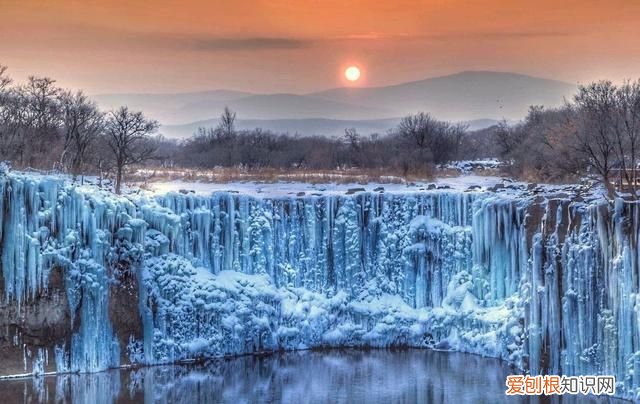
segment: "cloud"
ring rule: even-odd
[[[337,42],[349,42],[358,41],[362,42],[375,41],[394,41],[398,40],[407,41],[430,41],[491,40],[495,41],[540,38],[552,38],[569,37],[577,35],[576,33],[556,31],[472,31],[459,31],[455,32],[431,33],[416,34],[402,33],[389,34],[373,32],[359,33],[320,39],[315,39],[314,43]]]
[[[426,35],[424,37],[433,39],[442,40],[467,39],[472,40],[482,39],[489,40],[505,40],[516,39],[539,38],[548,38],[567,37],[577,35],[574,33],[559,31],[487,31],[458,32]]]
[[[41,45],[50,50],[69,47],[92,49],[97,47],[115,49],[157,49],[164,50],[208,53],[223,52],[250,52],[274,50],[295,50],[326,46],[335,46],[341,43],[362,43],[383,41],[387,42],[402,41],[437,41],[514,40],[532,38],[551,38],[572,36],[577,34],[560,31],[467,31],[420,33],[405,33],[359,32],[336,36],[302,37],[286,37],[263,35],[245,36],[205,34],[191,34],[164,32],[124,30],[100,25],[77,25],[69,24],[62,26],[54,24]]]
[[[193,35],[147,32],[143,33],[131,32],[124,32],[116,34],[118,38],[116,41],[132,47],[153,47],[157,49],[166,49],[178,51],[217,52],[250,51],[299,49],[311,47],[316,41],[308,39],[280,37],[261,36],[241,37],[206,35]],[[114,36],[113,32],[106,32],[105,35]]]
[[[181,50],[197,52],[229,52],[242,51],[247,52],[273,50],[293,50],[304,49],[326,45],[334,46],[340,43],[347,42],[405,41],[423,41],[427,40],[444,41],[490,40],[494,41],[539,38],[549,38],[566,37],[574,35],[574,33],[550,31],[508,31],[506,32],[458,32],[448,33],[414,34],[401,33],[395,34],[387,34],[374,32],[358,33],[349,35],[311,38],[297,37],[278,37],[262,36],[240,37],[224,37],[212,35],[190,35],[159,33],[136,33],[128,32],[120,35],[129,45],[151,46],[162,49]]]
[[[120,49],[140,49],[150,48],[177,51],[216,52],[273,50],[282,49],[299,49],[311,47],[320,40],[305,38],[301,38],[270,36],[224,36],[216,35],[124,30],[104,26],[75,24],[75,25],[58,26],[53,25],[52,33],[46,36],[46,40],[49,45],[61,47],[80,46],[91,48],[96,46]]]
[[[315,41],[313,40],[292,38],[276,37],[259,37],[237,38],[205,37],[168,38],[168,42],[173,42],[174,45],[200,51],[226,51],[243,50],[247,51],[260,50],[291,49],[309,48]]]

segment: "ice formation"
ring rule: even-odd
[[[0,178],[1,205],[2,298],[20,308],[48,288],[51,271],[62,270],[70,317],[69,340],[30,357],[53,357],[58,371],[93,372],[129,362],[150,364],[241,353],[329,346],[414,346],[470,352],[501,358],[531,373],[616,374],[619,393],[632,398],[640,393],[640,353],[638,249],[640,211],[637,203],[596,199],[586,202],[565,196],[526,196],[477,191],[435,190],[402,193],[366,192],[349,195],[261,196],[219,192],[207,196],[176,193],[163,195],[118,197],[86,187],[74,187],[58,179],[11,173]],[[118,303],[139,311],[140,336],[125,335],[113,324],[112,307]],[[135,301],[114,300],[113,292],[127,276],[136,280]],[[41,373],[43,365],[34,360],[32,367]]]

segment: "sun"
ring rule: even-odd
[[[359,80],[361,75],[361,72],[359,68],[355,66],[349,66],[345,71],[344,73],[345,77],[348,81],[354,82]]]

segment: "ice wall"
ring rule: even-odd
[[[431,195],[406,195],[364,194],[353,196],[310,197],[302,198],[261,199],[228,194],[218,194],[211,197],[175,194],[158,198],[159,204],[168,210],[162,211],[150,206],[143,210],[143,217],[150,227],[168,237],[168,252],[182,256],[216,274],[227,269],[248,274],[267,274],[276,286],[300,287],[328,294],[346,291],[356,295],[368,280],[379,278],[385,284],[381,286],[401,295],[412,307],[426,306],[424,293],[427,280],[431,275],[430,267],[436,269],[445,278],[428,283],[435,295],[441,295],[450,275],[471,266],[471,225],[473,194],[443,193]]]
[[[640,338],[638,287],[638,255],[640,251],[638,244],[640,212],[638,203],[618,199],[612,204],[602,201],[593,202],[587,205],[547,200],[544,206],[544,214],[539,225],[540,232],[533,236],[529,269],[523,282],[526,300],[526,326],[528,341],[527,351],[529,355],[528,366],[532,373],[595,374],[615,374],[621,391],[638,400],[640,367]]]
[[[18,310],[28,302],[41,298],[47,291],[50,272],[58,268],[63,272],[64,289],[69,309],[69,339],[59,346],[42,346],[46,351],[46,357],[55,355],[57,371],[96,371],[119,365],[119,346],[115,340],[108,315],[110,273],[107,269],[115,232],[129,220],[129,213],[135,213],[135,205],[120,200],[116,203],[105,197],[83,192],[56,179],[14,175],[0,177],[0,191],[2,203],[0,207],[2,272],[3,299],[16,305]],[[42,367],[42,359],[35,359],[33,365],[34,372],[39,373]],[[18,332],[10,342],[16,346],[22,346],[21,336]],[[37,358],[43,356],[39,351]]]
[[[219,355],[278,349],[295,349],[322,346],[387,346],[398,345],[454,347],[463,350],[509,358],[514,350],[502,342],[514,340],[517,321],[506,317],[519,309],[511,301],[478,299],[491,282],[473,276],[472,224],[474,203],[485,195],[473,193],[440,192],[436,193],[398,195],[381,193],[350,196],[316,196],[268,199],[221,193],[208,197],[174,194],[155,199],[162,208],[147,202],[142,209],[142,217],[149,226],[145,243],[148,257],[142,265],[144,291],[141,295],[141,309],[144,314],[145,338],[143,353],[134,354],[150,363],[169,362],[198,355]]]
[[[49,349],[59,371],[95,371],[127,362],[164,363],[197,357],[322,346],[384,346],[405,345],[468,351],[502,358],[533,373],[616,374],[623,395],[634,396],[640,386],[640,328],[638,324],[638,247],[640,211],[636,202],[573,199],[571,195],[471,192],[436,190],[402,194],[378,192],[349,195],[332,194],[268,198],[226,193],[203,196],[176,193],[157,197],[117,197],[87,188],[75,188],[56,179],[9,174],[0,180],[1,194],[2,299],[20,308],[47,292],[52,271],[62,269],[69,313],[69,338]],[[138,312],[141,331],[137,337],[113,323],[114,289],[119,287],[124,274],[135,279],[136,290],[124,304]],[[19,335],[10,343],[21,346]]]

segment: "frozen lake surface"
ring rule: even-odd
[[[246,356],[212,361],[198,365],[160,366],[130,370],[114,370],[94,374],[55,376],[36,379],[10,380],[0,381],[0,388],[6,403],[51,402],[100,403],[278,403],[518,403],[625,403],[620,400],[579,396],[551,400],[547,398],[509,398],[504,395],[506,377],[512,371],[501,361],[468,354],[407,349],[403,350],[351,350],[305,351],[259,356]]]

